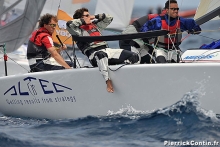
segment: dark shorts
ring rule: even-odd
[[[37,72],[46,71],[55,70],[59,70],[66,69],[62,66],[59,66],[48,64],[43,63],[45,62],[40,61],[39,60],[36,64],[30,65],[31,72]],[[71,67],[73,67],[73,63],[69,61],[66,61],[67,64]]]

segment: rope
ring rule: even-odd
[[[69,37],[62,42],[65,43],[65,41],[66,41],[72,36]]]
[[[15,63],[24,69],[28,72],[29,72],[29,70],[22,66],[14,60],[8,56],[9,60],[10,59]]]
[[[186,36],[182,39],[181,38],[181,42],[182,42],[191,35],[189,34]]]
[[[124,66],[129,64],[124,64],[122,65],[116,69],[114,70],[109,67],[108,66],[109,70],[116,72],[114,71],[116,71],[123,67]]]

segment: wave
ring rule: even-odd
[[[152,146],[161,146],[165,140],[172,141],[214,141],[218,138],[220,138],[220,121],[212,111],[207,111],[200,107],[199,99],[203,94],[202,88],[186,93],[180,101],[166,108],[150,111],[141,111],[136,109],[129,105],[115,112],[109,111],[107,116],[89,116],[77,119],[62,119],[58,120],[42,119],[36,119],[0,116],[0,128],[5,128],[0,135],[0,142],[7,144],[9,139],[11,145],[26,146],[28,143],[28,146],[91,146],[110,146],[121,146],[123,142],[123,146],[147,146],[148,143]]]

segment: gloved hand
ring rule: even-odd
[[[200,32],[202,31],[198,31],[193,29],[191,30],[190,31],[189,29],[188,34],[193,34],[194,35],[202,33]]]
[[[106,16],[104,12],[103,14],[99,14],[95,15],[95,18],[99,20],[99,21],[103,20]]]

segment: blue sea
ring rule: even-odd
[[[0,115],[0,147],[105,147],[157,147],[172,146],[175,144],[179,146],[191,146],[196,145],[203,146],[219,145],[220,145],[220,121],[212,111],[208,111],[201,108],[198,101],[191,101],[198,99],[198,94],[192,92],[184,95],[182,100],[171,106],[160,110],[156,110],[153,112],[144,112],[137,110],[131,106],[128,106],[116,112],[113,112],[108,115],[100,117],[92,116],[76,119],[64,119],[60,120],[38,119],[15,117]]]
[[[204,110],[199,105],[199,101],[188,101],[188,99],[199,99],[199,95],[195,93],[191,92],[180,97],[180,102],[179,102],[162,110],[156,110],[152,112],[142,112],[141,110],[137,110],[131,106],[128,106],[115,112],[113,112],[108,115],[100,117],[94,116],[89,116],[77,119],[64,119],[60,120],[40,119],[27,118],[7,116],[0,114],[0,147],[149,147],[180,146],[187,146],[189,147],[194,145],[203,146],[220,146],[220,119],[217,118],[215,113],[210,110]],[[220,26],[219,20],[202,25],[203,32],[199,35],[194,35],[186,36],[186,38],[181,45],[182,50],[185,50],[189,48],[197,48],[206,43],[211,43],[211,42],[219,39],[219,32],[216,31]],[[161,99],[166,99],[166,97],[162,97]],[[117,46],[116,44],[112,44],[113,46]]]

